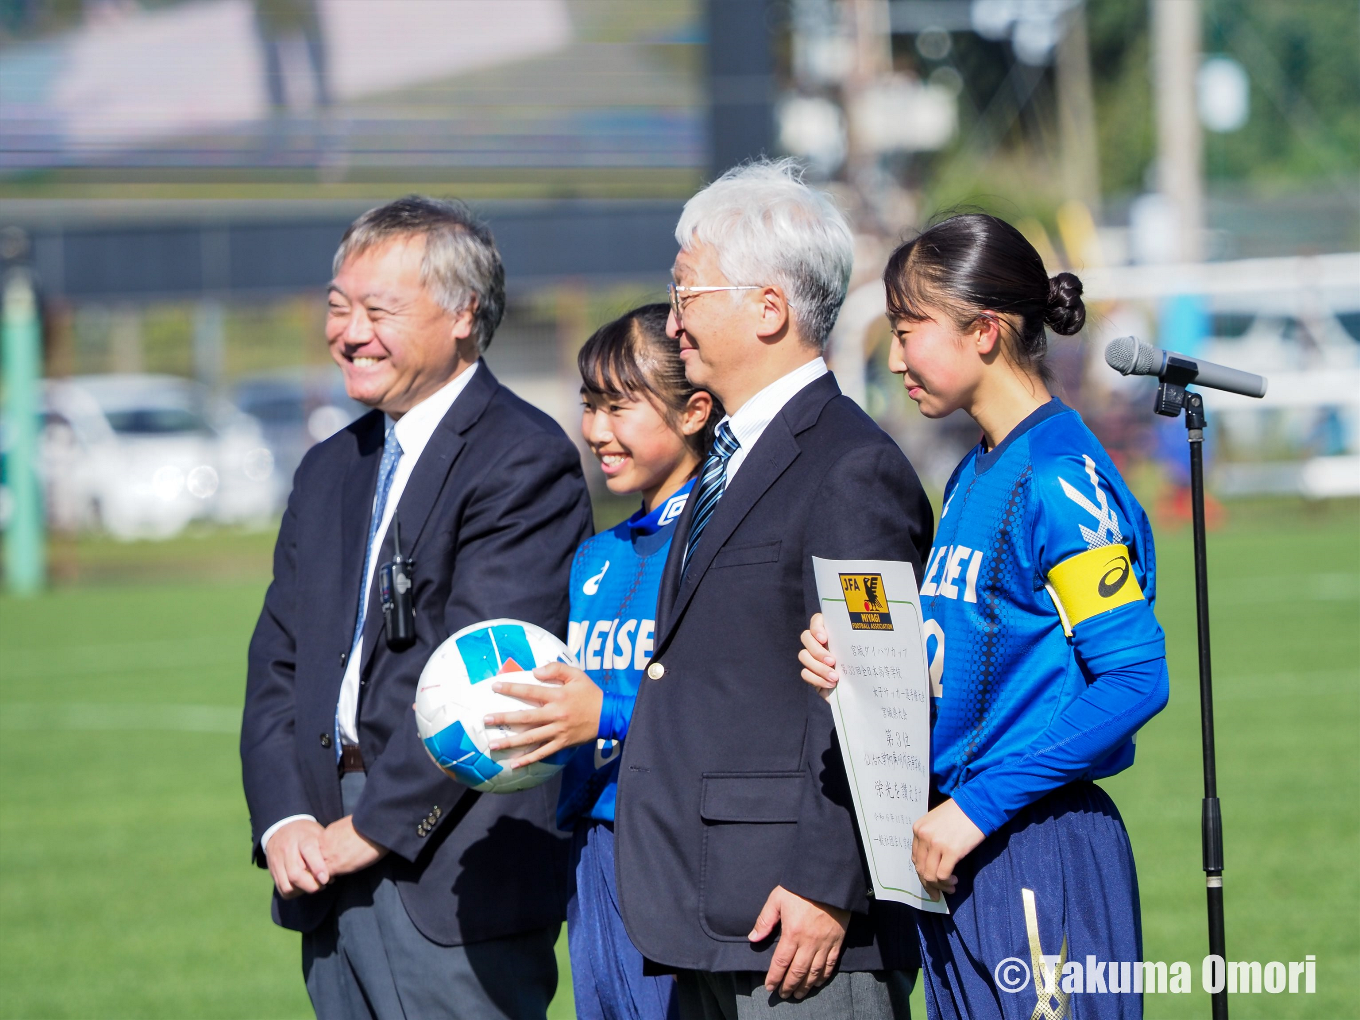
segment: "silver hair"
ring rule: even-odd
[[[714,247],[721,270],[731,285],[780,286],[788,300],[796,327],[805,341],[823,350],[845,297],[853,264],[854,238],[847,220],[826,195],[802,183],[803,168],[796,160],[759,159],[731,169],[687,201],[674,234],[683,250],[698,243]]]
[[[484,352],[503,316],[505,305],[504,269],[492,234],[463,203],[412,194],[363,213],[346,231],[332,263],[336,274],[348,259],[389,240],[401,237],[422,236],[426,242],[421,265],[421,281],[441,307],[456,315],[473,305],[473,335],[479,353]]]

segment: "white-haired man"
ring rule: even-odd
[[[795,164],[762,161],[732,170],[688,201],[678,226],[670,334],[678,338],[690,381],[715,393],[729,409],[677,531],[661,587],[655,650],[640,691],[622,757],[616,839],[621,910],[630,935],[652,967],[677,972],[682,1017],[713,1020],[762,1015],[773,1008],[808,1018],[904,1016],[918,948],[910,908],[872,899],[830,708],[799,679],[799,635],[817,606],[811,556],[908,560],[918,571],[932,538],[932,511],[912,468],[895,443],[838,388],[821,355],[847,289],[853,254],[850,228],[826,197],[802,184]]]

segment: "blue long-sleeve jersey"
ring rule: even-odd
[[[571,570],[569,648],[584,670],[604,691],[598,740],[579,747],[564,768],[557,820],[560,828],[568,831],[582,818],[613,821],[619,761],[642,674],[653,650],[658,592],[673,532],[693,485],[691,481],[650,513],[640,510],[630,518],[580,544]]]
[[[1168,687],[1163,633],[1152,611],[1157,581],[1151,524],[1099,443],[1073,410],[1054,399],[1029,416],[991,452],[976,446],[957,467],[947,487],[935,543],[920,585],[933,697],[933,781],[988,835],[1042,794],[1072,780],[1103,778],[1132,764],[1134,733],[1166,703]]]

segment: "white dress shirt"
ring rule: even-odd
[[[395,470],[381,521],[373,536],[373,547],[367,552],[368,568],[362,592],[369,593],[377,565],[377,555],[413,470],[436,429],[478,369],[478,361],[397,419],[393,425],[402,451]],[[363,639],[361,635],[350,652],[338,700],[337,717],[341,744],[358,745],[357,717],[360,685],[360,666],[363,659]],[[310,814],[300,814],[281,819],[270,826],[261,837],[261,849],[266,851],[269,838],[282,826],[298,819],[314,819]],[[359,593],[354,592],[356,607]]]
[[[726,468],[726,485],[730,486],[739,468],[768,425],[797,393],[829,371],[824,359],[819,356],[773,382],[746,401],[737,411],[724,418],[741,447],[729,458]]]

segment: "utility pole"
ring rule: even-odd
[[[883,174],[875,149],[863,135],[863,124],[858,122],[857,112],[866,94],[887,79],[892,70],[891,25],[887,0],[845,0],[842,10],[854,49],[854,58],[843,86],[844,99],[848,128],[847,179],[859,194],[865,217],[879,221],[882,202]],[[875,221],[874,226],[882,231],[885,225]]]
[[[1175,249],[1179,262],[1197,262],[1203,258],[1202,242],[1204,225],[1203,144],[1196,100],[1196,80],[1201,54],[1201,0],[1151,0],[1154,85],[1157,115],[1159,189],[1175,210],[1178,241]]]
[[[42,588],[46,576],[44,497],[38,469],[40,398],[42,363],[41,336],[37,303],[29,270],[21,260],[26,253],[27,239],[16,233],[5,238],[2,247],[16,249],[11,265],[0,280],[4,290],[0,294],[0,344],[3,348],[4,390],[4,422],[6,438],[6,478],[10,507],[4,542],[6,586],[13,595],[32,596]]]
[[[1059,132],[1064,189],[1068,197],[1080,200],[1095,218],[1099,215],[1101,197],[1097,127],[1084,3],[1076,3],[1065,16],[1065,30],[1057,46],[1055,64],[1058,106]]]
[[[1175,212],[1175,257],[1182,262],[1197,262],[1203,259],[1204,198],[1202,136],[1196,93],[1200,58],[1200,0],[1152,0],[1152,37],[1158,128],[1160,191]],[[1218,796],[1212,689],[1203,488],[1203,432],[1207,423],[1200,394],[1185,394],[1185,420],[1190,446],[1191,490],[1194,521],[1204,790],[1201,821],[1202,863],[1206,884],[1207,929],[1210,957],[1226,961],[1223,882],[1224,862],[1221,805]],[[1202,295],[1186,294],[1169,295],[1160,312],[1159,341],[1174,350],[1193,352],[1207,331],[1206,303]],[[1228,994],[1222,986],[1210,995],[1212,1020],[1229,1020]]]

